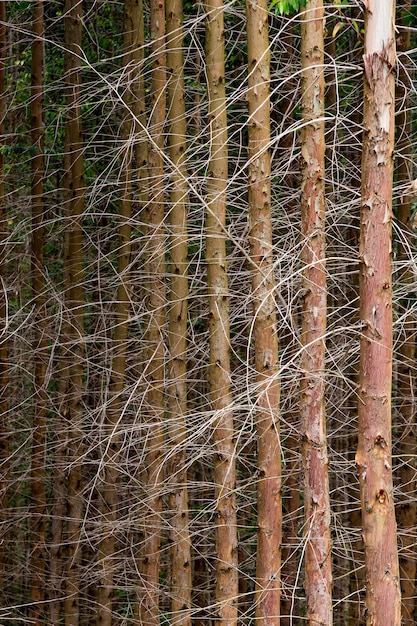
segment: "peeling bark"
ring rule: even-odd
[[[360,318],[363,324],[359,375],[358,446],[356,461],[359,473],[366,574],[366,623],[370,626],[384,624],[399,626],[401,619],[400,586],[393,493],[391,447],[392,326],[391,238],[392,194],[394,127],[394,81],[395,49],[394,27],[395,7],[393,0],[368,0],[365,16],[364,93],[364,126],[362,172],[362,197],[360,235]]]
[[[302,436],[302,455],[304,475],[305,555],[307,618],[311,626],[332,624],[332,584],[329,487],[325,408],[325,342],[327,307],[327,299],[325,265],[325,186],[324,162],[325,154],[324,120],[324,12],[322,0],[307,0],[306,8],[302,15],[301,38],[302,73],[301,77],[303,121],[307,122],[302,131],[302,147],[301,228],[304,244],[302,253],[304,298],[302,316],[302,333],[301,337],[303,348],[301,363],[302,372],[300,409]]]

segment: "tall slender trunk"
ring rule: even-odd
[[[230,370],[230,334],[229,301],[225,235],[226,215],[226,190],[228,175],[227,125],[225,84],[224,13],[222,0],[207,0],[205,4],[206,20],[206,68],[208,91],[210,146],[207,182],[206,249],[210,326],[210,341],[209,372],[211,405],[214,415],[214,429],[213,436],[215,449],[214,460],[216,539],[216,623],[223,626],[233,626],[237,625],[238,563],[236,516],[236,464],[233,440],[234,427],[233,422]]]
[[[282,525],[281,468],[281,447],[279,433],[279,414],[280,388],[278,376],[278,344],[272,238],[271,205],[270,120],[270,56],[268,30],[268,3],[264,0],[246,0],[248,56],[248,108],[249,112],[248,129],[249,150],[248,187],[252,288],[254,323],[255,368],[257,375],[257,392],[256,407],[258,476],[257,495],[257,519],[258,529],[255,592],[256,596],[256,621],[263,626],[280,624],[280,580]]]
[[[122,156],[121,191],[118,258],[118,283],[115,311],[115,326],[113,346],[113,358],[109,389],[109,404],[105,419],[105,451],[102,458],[104,475],[102,495],[103,511],[103,538],[100,545],[100,585],[98,591],[98,605],[97,624],[104,626],[112,626],[112,610],[115,560],[117,511],[118,507],[118,465],[120,454],[120,437],[118,432],[123,418],[123,391],[125,380],[126,358],[130,304],[131,211],[132,172],[132,152],[130,144],[134,123],[130,109],[132,102],[130,84],[132,67],[133,51],[137,44],[137,36],[136,31],[138,23],[137,4],[135,0],[126,0],[124,8],[124,62],[127,82],[124,98],[125,105],[122,138],[126,143]]]
[[[171,178],[170,207],[170,295],[169,322],[169,379],[168,400],[169,422],[168,431],[170,450],[167,472],[170,483],[169,487],[171,559],[171,606],[173,623],[183,626],[191,626],[191,549],[190,545],[186,461],[187,363],[188,257],[187,219],[188,201],[186,158],[186,137],[187,127],[185,105],[184,81],[183,27],[182,0],[166,0],[167,34],[168,101],[169,139],[171,166],[173,170]]]
[[[301,229],[303,240],[303,272],[302,351],[301,366],[302,372],[300,409],[301,413],[302,455],[304,474],[305,550],[305,582],[307,601],[307,618],[312,626],[316,624],[332,625],[332,583],[331,560],[330,514],[325,406],[325,342],[327,307],[327,299],[325,265],[325,193],[324,160],[325,154],[324,121],[324,13],[322,0],[307,0],[301,23],[301,47],[302,69],[301,79],[303,120],[302,145]]]
[[[146,335],[147,353],[145,377],[147,381],[146,408],[147,426],[149,430],[145,463],[147,474],[147,480],[145,496],[148,512],[144,533],[144,539],[142,555],[142,577],[144,592],[139,604],[139,621],[145,626],[158,626],[160,621],[159,608],[159,574],[160,554],[163,471],[163,420],[165,408],[164,387],[165,370],[164,365],[164,351],[165,317],[166,313],[164,199],[163,162],[164,138],[164,125],[166,109],[166,61],[165,38],[165,4],[163,0],[150,0],[150,26],[152,67],[151,90],[151,114],[149,120],[149,127],[152,139],[149,145],[149,201],[144,211],[144,220],[146,224],[146,263],[145,267],[148,283],[147,308],[149,315],[148,329]]]
[[[45,479],[46,431],[47,396],[45,387],[46,365],[46,325],[45,288],[43,259],[44,237],[44,193],[43,189],[44,173],[43,138],[43,89],[44,37],[43,0],[36,0],[33,6],[33,34],[31,72],[32,88],[30,109],[31,115],[31,142],[35,152],[31,162],[32,178],[32,289],[34,304],[33,350],[34,354],[34,387],[31,483],[32,518],[31,579],[31,605],[30,616],[34,624],[41,626],[44,620],[45,578],[45,560],[46,502]]]
[[[67,459],[69,463],[67,495],[68,500],[66,542],[66,579],[65,626],[79,626],[80,565],[81,551],[80,544],[83,509],[82,481],[82,448],[83,382],[82,341],[84,333],[83,305],[84,299],[82,257],[82,218],[84,210],[84,170],[80,102],[81,78],[81,68],[82,4],[80,0],[65,0],[65,51],[64,60],[66,84],[67,123],[67,146],[70,172],[68,177],[70,210],[68,252],[69,291],[67,295],[67,305],[70,322],[69,326],[72,351],[69,372],[68,442]]]
[[[413,237],[411,229],[412,208],[410,195],[405,195],[400,197],[397,219],[403,230],[398,243],[397,257],[400,264],[398,281],[407,289],[408,293],[400,303],[401,307],[400,314],[404,317],[398,343],[398,432],[400,437],[398,455],[400,466],[398,473],[401,487],[399,501],[396,510],[398,526],[401,534],[401,553],[399,558],[402,601],[402,624],[411,626],[415,622],[414,617],[416,582],[416,564],[413,543],[413,536],[416,523],[416,502],[414,497],[416,484],[415,469],[412,460],[416,456],[417,448],[416,434],[413,425],[416,413],[415,391],[416,387],[415,358],[416,322],[410,305],[412,301],[410,291],[414,278],[410,264],[409,251],[413,245]],[[396,150],[398,162],[397,179],[399,186],[409,186],[412,180],[412,158],[411,141],[412,131],[409,94],[410,88],[409,64],[404,54],[399,69],[396,99],[400,108],[396,116],[396,129],[397,139]],[[397,24],[401,28],[397,43],[398,52],[407,54],[410,49],[410,29],[405,25],[411,9],[411,1],[403,0],[398,3],[397,11],[398,15]]]
[[[395,34],[394,30],[395,4],[393,0],[368,0],[365,11],[364,98],[364,124],[362,170],[362,196],[360,232],[360,318],[362,322],[358,415],[359,423],[357,461],[360,483],[363,533],[365,552],[367,625],[386,624],[399,626],[401,619],[399,572],[393,493],[391,447],[392,326],[391,233],[394,126]]]
[[[0,593],[4,592],[6,556],[6,550],[8,535],[9,480],[10,467],[9,456],[9,422],[8,418],[9,396],[8,390],[9,384],[9,346],[7,330],[7,304],[5,291],[6,271],[6,243],[8,232],[5,199],[5,161],[3,152],[0,152],[0,284],[1,291],[0,302],[0,322],[5,334],[0,343],[0,463],[1,467],[0,482],[0,521],[4,528],[0,550]],[[6,14],[6,0],[0,0],[0,142],[4,142],[5,132],[6,96],[5,97],[6,79],[7,41]]]

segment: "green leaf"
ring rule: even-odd
[[[301,8],[305,6],[306,0],[272,0],[270,6],[270,10],[275,9],[275,13],[279,13],[281,15],[287,15],[293,12],[298,12]]]

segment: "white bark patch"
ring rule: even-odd
[[[392,34],[394,26],[394,2],[391,0],[368,0],[368,21],[366,31],[365,48],[367,54],[371,54],[377,52],[381,52],[384,48],[388,48],[392,43]]]

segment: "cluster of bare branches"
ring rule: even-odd
[[[416,10],[408,1],[328,2],[309,0],[284,15],[263,0],[186,2],[182,0],[65,0],[0,1],[0,275],[1,282],[0,405],[0,624],[92,625],[297,625],[415,624],[417,516],[416,500],[416,245],[414,144],[416,137]]]

